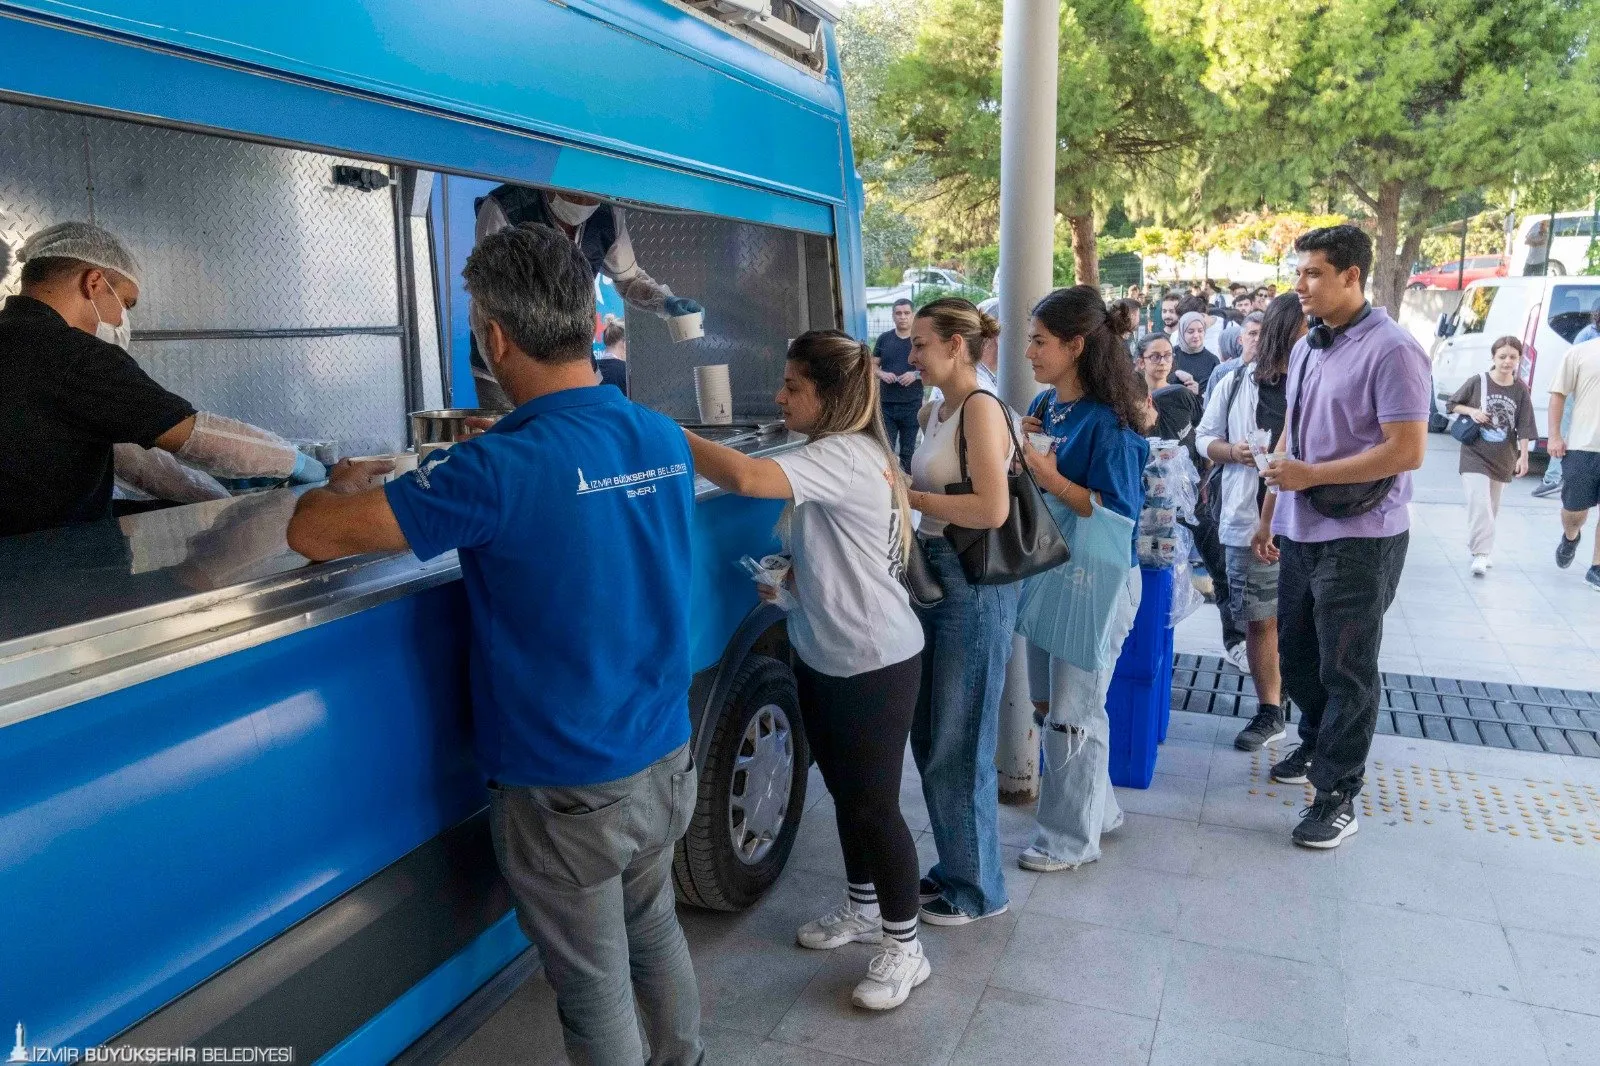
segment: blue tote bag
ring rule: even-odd
[[[1110,647],[1110,627],[1120,597],[1124,594],[1130,568],[1135,522],[1093,501],[1091,515],[1083,518],[1051,496],[1045,499],[1071,549],[1070,561],[1024,581],[1016,631],[1049,654],[1087,671],[1106,669],[1114,664],[1121,649]]]

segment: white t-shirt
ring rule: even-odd
[[[788,632],[797,654],[811,669],[834,677],[851,677],[905,661],[924,648],[923,631],[899,579],[901,527],[890,484],[892,460],[875,441],[863,434],[833,434],[811,442],[800,449],[774,457],[789,479],[794,501],[789,534],[797,609],[789,614]]]

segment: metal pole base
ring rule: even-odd
[[[996,762],[1000,802],[1010,805],[1032,804],[1038,797],[1040,735],[1034,720],[1029,688],[1026,640],[1015,635],[1001,702]]]

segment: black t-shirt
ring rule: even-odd
[[[597,361],[597,367],[604,384],[613,385],[627,395],[627,366],[626,361],[618,358],[601,356]]]
[[[1174,350],[1174,371],[1184,371],[1192,376],[1204,395],[1212,373],[1220,364],[1218,357],[1204,347],[1199,353],[1188,353],[1181,350]]]
[[[911,340],[909,336],[901,339],[893,329],[879,335],[874,350],[874,355],[879,361],[882,370],[900,375],[912,370],[909,361],[911,350]],[[880,383],[880,399],[884,404],[902,403],[921,403],[923,395],[923,390],[920,380],[910,385]]]
[[[1156,391],[1151,397],[1158,416],[1152,435],[1161,439],[1181,441],[1189,450],[1197,469],[1204,469],[1205,461],[1196,448],[1196,431],[1204,409],[1201,400],[1185,386],[1180,384],[1169,384]]]
[[[1275,381],[1263,384],[1258,382],[1258,397],[1256,413],[1256,426],[1270,431],[1272,444],[1277,444],[1282,436],[1286,423],[1286,381],[1282,376]],[[1260,480],[1257,486],[1257,504],[1259,509],[1264,501],[1268,489],[1265,480]],[[1240,372],[1253,372],[1249,367]]]
[[[53,308],[29,297],[11,296],[0,310],[0,467],[0,535],[12,535],[109,517],[113,474],[113,444],[126,442],[146,446],[197,411],[186,400],[163,389],[122,349],[68,325]]]

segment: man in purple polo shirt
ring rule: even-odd
[[[1301,711],[1300,746],[1271,769],[1275,782],[1315,784],[1316,798],[1292,834],[1295,844],[1331,849],[1358,829],[1353,803],[1362,786],[1381,695],[1378,661],[1385,613],[1395,594],[1409,543],[1410,472],[1423,465],[1430,398],[1430,367],[1424,350],[1387,313],[1366,303],[1363,290],[1372,259],[1372,241],[1356,226],[1342,225],[1308,231],[1294,244],[1300,257],[1296,293],[1313,326],[1290,354],[1284,458],[1273,461],[1264,476],[1279,494],[1267,496],[1252,547],[1266,561],[1280,560],[1278,628],[1284,688]]]

